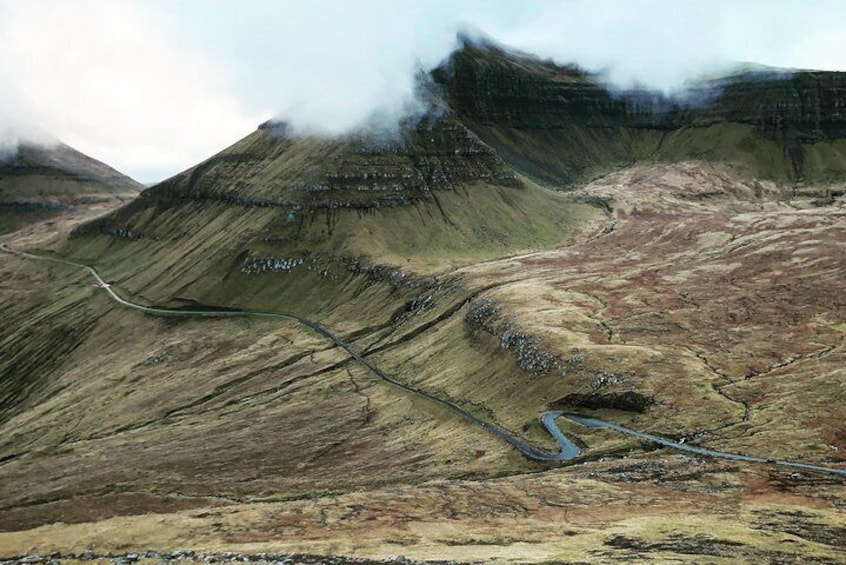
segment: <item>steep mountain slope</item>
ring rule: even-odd
[[[14,152],[0,159],[0,233],[7,232],[37,220],[61,214],[78,205],[88,205],[121,198],[127,200],[138,194],[142,188],[140,184],[104,164],[89,157],[62,143],[42,145],[22,141]]]
[[[452,108],[460,119],[518,170],[549,183],[567,185],[600,175],[614,168],[640,161],[672,161],[695,158],[744,165],[750,174],[786,181],[841,181],[846,175],[846,117],[842,109],[846,103],[846,77],[835,72],[752,70],[709,81],[673,98],[647,91],[608,91],[599,78],[574,67],[564,67],[529,56],[511,53],[493,45],[468,42],[432,74],[445,89]]]
[[[369,280],[388,288],[400,283],[398,267],[424,272],[449,265],[565,243],[579,226],[601,215],[596,208],[558,196],[518,177],[501,159],[462,125],[445,115],[407,124],[398,137],[360,136],[332,139],[279,135],[285,124],[268,124],[211,159],[144,192],[137,200],[114,213],[79,227],[72,235],[70,250],[76,257],[97,262],[130,289],[162,304],[177,299],[231,307],[280,307],[313,310],[349,301],[347,291]]]

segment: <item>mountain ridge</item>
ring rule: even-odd
[[[435,79],[446,91],[453,109],[470,128],[517,169],[556,185],[573,185],[624,164],[641,161],[670,161],[694,158],[733,161],[749,168],[751,174],[786,182],[841,180],[846,176],[846,144],[846,115],[839,110],[846,102],[846,73],[805,70],[775,73],[770,70],[755,70],[710,81],[675,97],[644,89],[613,91],[602,85],[600,77],[571,66],[563,66],[526,55],[515,55],[497,45],[465,43],[432,73]]]
[[[105,164],[84,154],[61,142],[45,144],[21,141],[0,163],[0,232],[12,231],[30,223],[48,218],[60,216],[76,205],[85,205],[133,197],[141,191],[142,185]]]

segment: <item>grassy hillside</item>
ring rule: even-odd
[[[4,349],[18,352],[2,361],[18,392],[5,407],[0,464],[3,544],[13,551],[143,547],[257,551],[290,550],[375,556],[435,557],[623,562],[637,555],[695,563],[725,551],[725,559],[785,559],[790,555],[822,563],[842,560],[842,478],[678,455],[608,431],[565,426],[583,447],[583,457],[560,469],[532,462],[447,410],[377,381],[329,343],[298,326],[263,320],[166,320],[116,308],[82,271],[4,256],[1,298],[10,318],[0,335]],[[553,405],[596,414],[618,423],[718,449],[839,466],[844,448],[839,388],[843,351],[841,264],[842,201],[818,209],[771,184],[739,177],[734,169],[701,163],[631,168],[598,180],[571,196],[608,203],[607,222],[560,249],[468,264],[450,276],[426,277],[377,270],[331,281],[340,298],[333,301],[305,286],[298,292],[325,305],[292,305],[328,325],[389,374],[445,398],[542,446],[552,447],[536,416]],[[233,304],[279,304],[294,287],[244,280]],[[140,240],[111,239],[118,267],[144,258]],[[120,291],[143,303],[158,283],[130,291],[139,271],[114,280]],[[255,280],[294,277],[295,272],[255,275]],[[51,371],[32,373],[50,358]],[[58,520],[68,523],[28,530]],[[640,397],[640,406],[620,401]]]
[[[58,142],[52,145],[40,145],[22,142],[13,154],[0,160],[0,233],[6,233],[38,221],[59,216],[78,206],[85,206],[135,197],[142,188],[140,184],[102,163]]]
[[[76,229],[64,252],[97,265],[127,289],[159,304],[180,300],[227,306],[278,308],[307,312],[331,309],[350,300],[360,287],[377,283],[390,291],[402,269],[422,274],[442,272],[455,265],[564,244],[579,230],[602,215],[597,208],[564,198],[514,175],[495,154],[457,123],[441,121],[407,132],[405,139],[388,140],[350,139],[331,141],[315,138],[293,139],[276,135],[270,128],[263,128],[208,161],[147,191],[130,205]]]

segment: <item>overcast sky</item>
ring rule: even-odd
[[[410,93],[414,68],[435,66],[454,48],[456,32],[466,26],[478,30],[506,44],[563,62],[574,61],[591,70],[604,70],[618,83],[637,81],[667,90],[678,86],[684,79],[733,61],[751,61],[775,66],[846,70],[846,2],[837,0],[538,0],[508,1],[486,0],[289,0],[0,0],[0,148],[17,137],[44,138],[54,136],[144,182],[156,181],[188,167],[243,137],[268,117],[285,117],[299,126],[337,132],[356,126],[377,108],[400,109]]]

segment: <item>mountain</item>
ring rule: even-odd
[[[785,72],[747,67],[729,75],[707,81],[674,98],[647,91],[612,92],[589,72],[466,40],[460,49],[420,81],[420,91],[430,107],[424,117],[408,118],[395,133],[364,131],[334,139],[293,135],[287,124],[269,122],[236,144],[192,168],[149,189],[128,206],[75,229],[70,249],[74,256],[105,265],[129,256],[132,263],[119,267],[125,284],[160,304],[198,303],[232,307],[263,307],[276,302],[287,307],[331,310],[330,297],[345,303],[351,298],[337,288],[352,289],[367,281],[378,265],[428,272],[477,260],[562,244],[603,216],[603,207],[546,189],[567,188],[631,164],[696,159],[738,165],[746,175],[792,184],[795,192],[805,183],[836,183],[846,175],[846,119],[841,113],[843,77],[839,73]]]
[[[91,204],[121,198],[127,199],[136,195],[142,188],[140,184],[104,164],[85,155],[64,144],[58,142],[44,145],[23,141],[16,147],[15,151],[0,160],[0,233],[11,231],[34,221],[59,215],[74,206]]]
[[[578,226],[602,216],[598,209],[551,192],[517,174],[469,129],[446,113],[404,124],[397,135],[351,135],[336,139],[279,135],[285,124],[265,124],[249,136],[202,163],[147,190],[128,206],[74,229],[69,247],[76,257],[97,261],[133,257],[125,271],[126,283],[161,304],[180,300],[208,304],[257,307],[275,303],[311,309],[327,308],[326,300],[345,302],[351,297],[343,292],[403,267],[423,273],[450,263],[456,264],[565,243]]]
[[[404,121],[396,133],[361,131],[335,138],[299,135],[282,122],[269,122],[217,155],[141,193],[135,200],[22,254],[0,253],[0,497],[0,557],[56,551],[87,559],[123,551],[127,560],[284,561],[279,552],[319,554],[290,560],[345,562],[338,553],[364,559],[614,563],[649,561],[842,563],[846,403],[842,393],[846,358],[846,262],[841,73],[746,68],[700,82],[676,98],[645,91],[613,92],[595,75],[492,45],[467,42],[420,82],[430,111]],[[552,418],[581,453],[563,462],[529,459],[524,445],[554,453],[559,446],[538,416],[557,410],[582,416]]]
[[[455,114],[518,171],[550,183],[564,185],[584,181],[619,166],[641,161],[673,161],[692,158],[734,163],[745,166],[750,174],[789,182],[842,180],[846,174],[846,116],[841,109],[846,101],[844,73],[808,71],[793,72],[753,67],[703,82],[672,98],[646,90],[611,91],[598,78],[575,67],[564,67],[526,55],[515,54],[491,44],[466,43],[432,74],[445,89]]]

